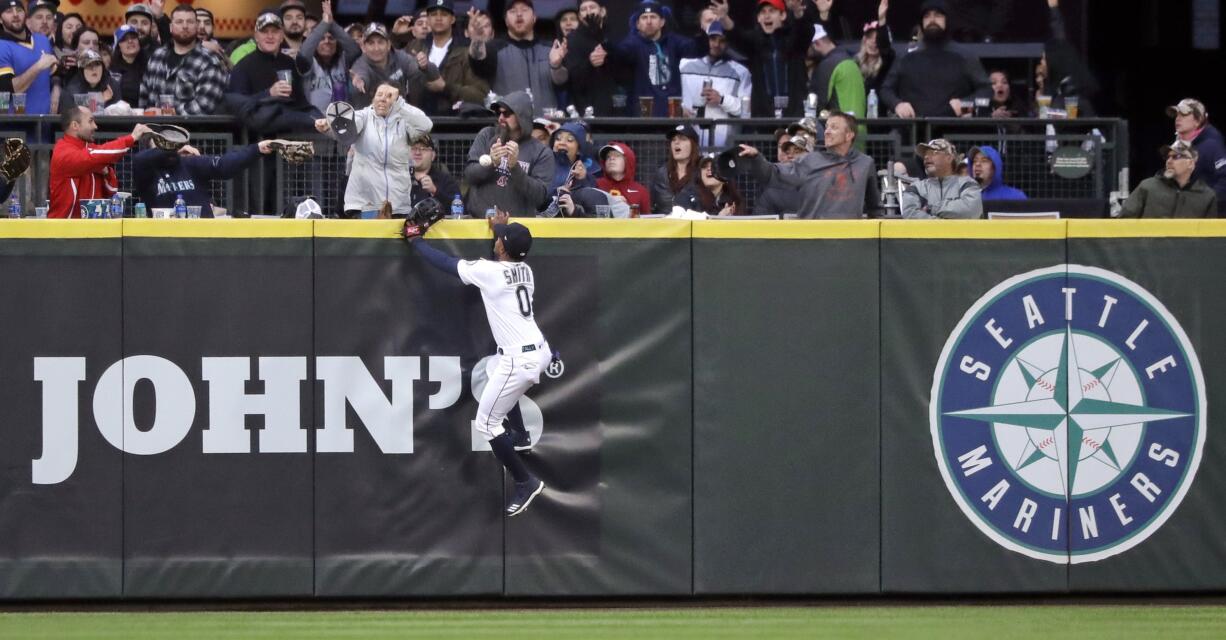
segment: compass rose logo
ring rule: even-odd
[[[1204,445],[1206,412],[1203,376],[1195,352],[1179,324],[1158,300],[1138,285],[1110,271],[1076,265],[1061,265],[1015,276],[989,291],[967,311],[945,346],[934,376],[930,416],[935,455],[947,487],[965,515],[986,535],[1008,549],[1050,562],[1079,563],[1101,560],[1140,544],[1170,517],[1193,481]]]

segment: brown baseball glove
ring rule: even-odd
[[[3,146],[0,150],[0,177],[10,183],[14,182],[28,170],[32,161],[32,155],[30,150],[23,140],[16,138],[9,138],[4,140]]]
[[[177,151],[189,143],[190,135],[188,131],[182,127],[173,125],[149,124],[151,132],[148,136],[156,148],[171,151]]]
[[[280,139],[270,140],[271,147],[288,163],[298,165],[303,164],[313,159],[315,152],[313,143],[309,141],[293,141]]]

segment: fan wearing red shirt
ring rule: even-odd
[[[50,170],[50,197],[49,218],[80,218],[80,204],[81,200],[109,198],[119,190],[118,178],[114,165],[150,130],[145,124],[137,124],[131,134],[101,145],[91,144],[97,127],[94,117],[86,108],[74,107],[63,112],[61,119],[64,135],[54,147]]]

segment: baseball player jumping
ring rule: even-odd
[[[518,223],[508,223],[508,213],[500,211],[488,222],[495,235],[494,260],[460,260],[431,247],[421,237],[429,225],[406,222],[404,236],[430,265],[480,289],[490,327],[498,347],[498,358],[490,362],[488,381],[480,398],[474,428],[488,440],[496,457],[515,479],[515,490],[505,509],[506,516],[515,516],[524,512],[544,488],[544,483],[530,474],[516,451],[518,435],[503,428],[503,421],[530,387],[539,382],[542,373],[551,361],[551,350],[534,318],[534,279],[532,269],[523,261],[531,247],[532,237],[528,228]]]

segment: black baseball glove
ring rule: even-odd
[[[402,231],[402,237],[407,241],[423,236],[433,224],[444,217],[443,205],[435,198],[426,198],[413,206],[411,211],[406,218]]]
[[[32,161],[32,155],[30,149],[20,138],[9,138],[4,140],[3,146],[0,150],[0,176],[8,182],[13,183],[29,169]]]

